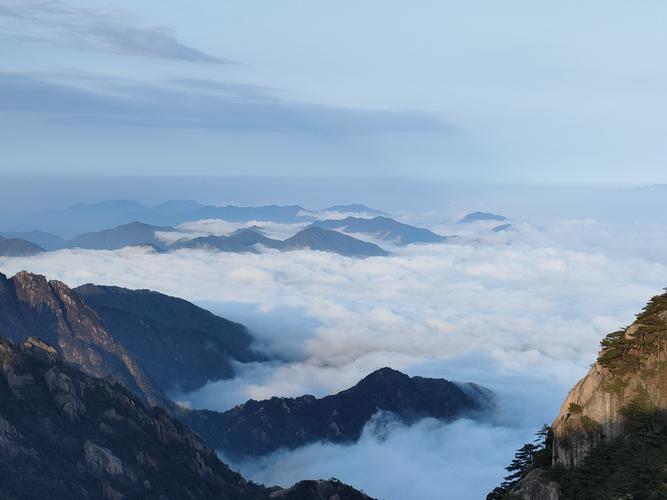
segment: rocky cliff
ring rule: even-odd
[[[667,499],[667,293],[653,298],[630,326],[610,334],[601,342],[602,349],[589,371],[567,395],[544,443],[529,460],[515,460],[508,470],[521,472],[519,481],[511,481],[517,474],[508,477],[506,482],[489,495],[489,499],[553,500],[624,499]],[[521,462],[521,467],[512,467]]]
[[[113,376],[141,398],[146,404],[167,407],[171,404],[156,384],[151,381],[131,354],[107,331],[96,313],[75,293],[60,281],[49,281],[43,276],[20,271],[10,279],[0,273],[0,334],[19,343],[31,337],[42,338],[56,349],[67,362],[79,367],[87,373],[97,377]]]
[[[607,442],[621,435],[624,431],[627,419],[626,408],[641,395],[647,403],[662,411],[667,413],[667,293],[653,298],[633,324],[622,330],[610,334],[602,342],[602,350],[586,376],[580,380],[570,392],[561,407],[559,414],[552,424],[554,438],[553,449],[553,465],[579,466],[589,452],[603,441]]]
[[[65,363],[55,348],[33,337],[18,345],[0,336],[0,498],[7,500],[94,500],[188,500],[268,500],[273,497],[288,500],[369,500],[366,495],[336,481],[306,481],[288,489],[268,488],[249,482],[231,470],[192,432],[159,408],[148,409],[122,385],[113,380],[94,378]]]

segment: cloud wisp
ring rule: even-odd
[[[151,57],[200,63],[232,63],[232,61],[206,53],[183,42],[168,28],[161,26],[147,26],[139,23],[125,12],[116,10],[110,12],[85,8],[74,7],[56,0],[0,0],[0,20],[4,19],[4,37],[14,37],[38,42],[126,55]]]
[[[406,110],[349,108],[285,100],[251,85],[225,87],[225,91],[213,91],[201,88],[201,84],[192,86],[141,83],[115,78],[106,82],[103,78],[90,78],[82,84],[74,84],[62,75],[47,76],[27,73],[6,73],[0,73],[0,110],[19,113],[38,113],[72,125],[105,125],[162,128],[204,129],[246,132],[283,132],[331,135],[341,135],[398,132],[438,131],[455,134],[457,129],[438,117],[425,112]]]

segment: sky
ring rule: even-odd
[[[664,28],[667,6],[664,2],[566,1],[551,5],[521,0],[460,2],[423,0],[407,3],[390,0],[345,1],[201,1],[187,5],[171,0],[117,1],[81,0],[0,0],[0,149],[0,174],[60,174],[174,176],[325,177],[329,176],[404,177],[457,182],[636,185],[667,181],[663,160],[666,155],[667,67],[660,63],[667,36]]]

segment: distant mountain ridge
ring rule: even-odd
[[[154,226],[136,221],[131,223],[100,231],[78,235],[63,244],[63,248],[79,248],[97,250],[114,250],[132,246],[148,246],[159,252],[191,248],[207,248],[227,252],[246,252],[255,253],[259,251],[257,245],[267,248],[283,251],[306,249],[324,251],[351,257],[385,256],[390,254],[374,243],[366,242],[336,231],[309,226],[286,240],[277,240],[264,236],[257,227],[239,229],[228,235],[213,235],[196,237],[191,239],[182,239],[171,242],[158,238],[158,233],[179,233],[175,228],[168,226]],[[0,255],[15,256],[33,255],[45,251],[30,242],[19,240],[6,240],[0,237]],[[6,244],[6,253],[3,253],[3,244]]]
[[[81,234],[71,239],[65,246],[72,248],[79,248],[99,250],[113,250],[123,248],[128,246],[147,245],[153,246],[159,249],[165,247],[165,243],[156,237],[156,232],[176,232],[175,228],[168,226],[155,226],[136,221],[130,223],[101,231]]]
[[[390,368],[383,368],[370,374],[353,387],[337,394],[318,399],[309,395],[293,398],[273,398],[262,401],[251,400],[223,413],[206,410],[190,411],[184,417],[184,421],[204,438],[212,448],[222,451],[227,457],[238,458],[268,454],[281,448],[291,449],[318,441],[348,443],[358,440],[364,427],[378,411],[390,412],[407,424],[424,417],[430,417],[449,420],[463,416],[472,416],[491,407],[493,399],[491,392],[475,384],[455,384],[446,380],[417,377],[411,377]]]
[[[108,200],[94,203],[78,203],[64,209],[43,211],[17,218],[12,232],[29,232],[35,230],[51,233],[67,239],[83,233],[97,232],[112,227],[125,225],[135,221],[141,221],[147,224],[157,226],[173,226],[189,221],[209,219],[223,219],[230,222],[248,222],[253,220],[280,223],[313,222],[317,217],[316,212],[298,205],[230,206],[203,205],[193,200],[172,200],[153,206],[147,206],[132,200]],[[384,215],[382,212],[360,204],[337,205],[324,210],[336,211],[343,210],[359,210],[372,215]]]
[[[313,222],[312,225],[326,229],[336,229],[348,233],[360,233],[370,235],[376,238],[389,241],[399,245],[407,245],[415,243],[441,243],[447,241],[447,237],[436,234],[427,229],[417,227],[399,222],[391,218],[383,216],[378,216],[371,219],[354,217],[348,217],[344,219],[330,219]]]
[[[34,230],[36,231],[6,231],[0,232],[0,237],[21,239],[34,244],[48,251],[56,250],[64,248],[67,244],[66,240],[56,235],[42,231]]]
[[[31,256],[44,252],[45,250],[39,246],[29,241],[18,238],[8,238],[0,237],[0,256],[14,257]]]
[[[238,231],[226,236],[210,236],[200,237],[175,243],[172,248],[176,249],[191,248],[211,248],[227,252],[258,252],[257,244],[267,248],[283,251],[306,249],[329,252],[350,257],[360,257],[387,256],[387,252],[377,245],[357,239],[339,232],[320,228],[314,226],[310,226],[291,237],[283,241],[269,238],[253,230],[247,229]]]
[[[285,248],[293,250],[305,248],[306,249],[316,250],[335,253],[345,256],[352,257],[361,257],[384,256],[390,254],[374,243],[366,242],[338,232],[312,226],[310,226],[284,241]]]
[[[174,226],[188,221],[210,219],[223,219],[230,222],[246,222],[254,220],[260,220],[279,223],[309,222],[316,219],[312,212],[297,205],[271,205],[256,207],[202,205],[194,201],[170,201],[151,207],[129,200],[111,200],[95,203],[81,203],[59,210],[45,211],[19,218],[17,224],[24,231],[38,229],[66,237],[71,238],[78,234],[100,231],[110,227],[126,225],[134,221],[141,221],[149,225],[162,226]]]

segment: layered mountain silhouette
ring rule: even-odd
[[[493,397],[491,392],[475,384],[456,384],[443,379],[411,377],[390,368],[383,368],[370,374],[353,387],[337,394],[318,399],[313,396],[307,395],[296,398],[273,398],[262,401],[251,400],[226,412],[219,412],[204,410],[191,411],[184,416],[184,421],[204,438],[211,447],[233,458],[264,455],[282,448],[290,449],[318,441],[328,441],[341,443],[358,441],[365,425],[380,411],[389,412],[405,423],[411,423],[423,417],[430,417],[449,420],[463,416],[470,417],[492,407]]]
[[[577,383],[564,400],[558,415],[549,428],[544,442],[535,450],[526,445],[517,454],[515,476],[488,496],[492,500],[518,498],[529,500],[602,499],[643,499],[667,497],[667,293],[653,298],[631,326],[609,334],[601,343],[603,349],[587,374]]]
[[[285,250],[285,245],[283,241],[269,238],[263,235],[259,231],[249,228],[238,230],[229,235],[213,235],[196,238],[175,243],[172,247],[173,249],[186,248],[209,248],[227,252],[255,252],[259,251],[258,245],[272,249]]]
[[[315,220],[314,213],[297,205],[280,206],[276,205],[253,207],[202,205],[194,201],[170,201],[151,207],[129,200],[110,200],[96,203],[79,203],[65,209],[45,211],[26,216],[16,222],[23,229],[39,229],[71,238],[77,234],[100,231],[110,227],[129,224],[134,221],[142,221],[147,224],[158,226],[171,226],[194,220],[213,219],[222,219],[232,222],[245,222],[257,220],[281,223],[307,222]]]
[[[173,225],[195,220],[220,219],[231,222],[246,222],[255,220],[280,223],[311,222],[316,220],[315,213],[296,205],[252,207],[222,206],[205,206],[193,201],[169,201],[153,207],[147,207],[130,200],[117,200],[90,204],[80,203],[63,210],[41,213],[40,226],[69,236],[74,228],[87,228],[87,232],[75,235],[68,239],[41,230],[8,232],[3,234],[22,237],[26,242],[6,242],[8,256],[23,255],[38,252],[28,244],[41,245],[40,250],[56,250],[64,248],[78,248],[98,250],[114,250],[132,246],[148,246],[159,252],[185,248],[206,248],[229,252],[257,252],[261,247],[285,251],[303,249],[326,251],[352,257],[363,257],[387,255],[386,251],[376,245],[330,229],[337,229],[331,220],[309,227],[285,240],[278,240],[267,237],[256,224],[227,235],[212,235],[178,240],[179,234]],[[377,217],[365,231],[370,234],[400,243],[445,241],[444,238],[427,230],[406,225],[385,217]],[[363,204],[333,206],[324,210],[352,210],[356,213],[382,213]],[[368,224],[367,219],[347,218],[347,223]]]
[[[2,473],[0,497],[9,500],[37,499],[70,500],[98,499],[111,500],[267,500],[275,498],[290,500],[363,500],[369,497],[337,481],[304,481],[288,489],[264,487],[245,480],[241,475],[230,470],[202,440],[161,408],[148,409],[122,385],[111,379],[95,378],[64,362],[55,348],[33,337],[18,345],[0,336],[0,469]]]
[[[34,230],[36,231],[28,231],[24,232],[18,231],[6,231],[0,232],[0,237],[9,238],[15,238],[25,240],[38,246],[45,250],[50,251],[61,249],[67,247],[67,241],[64,239],[56,235],[42,231]]]
[[[389,254],[377,245],[354,238],[336,231],[323,229],[315,226],[310,226],[284,241],[269,238],[252,229],[239,230],[227,236],[205,236],[179,242],[173,245],[173,249],[186,248],[210,248],[227,252],[259,252],[258,246],[285,251],[304,249],[316,250],[334,253],[350,257],[361,257],[384,256]]]
[[[321,228],[333,230],[333,229],[340,230],[346,233],[359,233],[369,235],[382,240],[386,240],[399,245],[407,245],[415,243],[439,243],[447,241],[447,237],[438,235],[427,229],[413,226],[399,222],[391,218],[383,216],[378,216],[371,219],[366,218],[350,217],[343,219],[331,219],[314,222],[312,225]]]
[[[286,249],[290,250],[301,249],[309,249],[330,252],[351,257],[361,257],[384,256],[389,254],[375,243],[366,242],[338,232],[313,226],[310,226],[284,241]]]
[[[168,226],[155,226],[136,221],[130,223],[101,231],[81,234],[67,242],[67,247],[101,250],[114,250],[129,246],[148,245],[157,248],[165,248],[165,243],[157,238],[156,233],[161,232],[176,232],[175,228]]]
[[[51,250],[58,248],[58,242],[49,236],[49,241],[37,234],[29,234],[36,229],[69,239],[79,234],[102,231],[111,227],[126,225],[134,221],[141,221],[152,226],[173,226],[190,221],[209,219],[221,219],[231,222],[265,221],[279,223],[307,223],[317,219],[316,212],[304,208],[298,205],[271,205],[255,207],[229,205],[225,206],[204,205],[192,200],[181,201],[177,200],[168,201],[154,206],[147,206],[132,200],[110,200],[94,203],[79,203],[64,209],[43,211],[14,219],[15,228],[11,232],[22,232],[27,240]],[[323,210],[347,213],[377,215],[385,215],[384,213],[360,204],[336,205]]]
[[[0,237],[0,256],[14,257],[29,256],[35,255],[44,252],[44,249],[37,245],[23,239],[15,238],[8,238]]]

